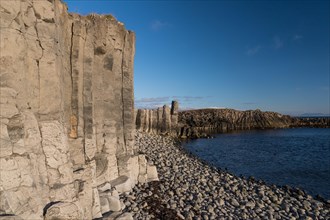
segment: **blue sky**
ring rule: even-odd
[[[101,0],[97,1],[77,0],[65,0],[69,7],[69,11],[84,14],[95,13],[112,14],[128,28],[136,33],[136,51],[134,68],[135,92],[135,103],[137,107],[153,107],[169,103],[173,99],[178,99],[182,108],[224,107],[245,110],[258,108],[262,110],[273,111],[295,115],[306,113],[318,113],[329,114],[329,29],[330,3],[326,0],[299,1],[291,0],[279,1],[273,0],[263,1],[119,1]]]

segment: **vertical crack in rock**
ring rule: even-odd
[[[35,28],[36,34],[36,35],[39,47],[41,48],[41,55],[40,57],[36,59],[37,71],[38,77],[39,95],[38,110],[40,113],[41,100],[41,96],[40,92],[41,90],[40,73],[40,60],[43,58],[44,54],[44,47],[42,45],[41,40],[39,36],[38,27],[37,29],[38,20],[37,15],[38,15],[33,5],[33,1],[32,3],[32,7],[31,7],[34,13],[35,17],[34,30]]]
[[[41,99],[40,96],[41,96],[40,94],[41,88],[40,90],[41,85],[40,78],[40,68],[39,64],[40,66],[40,61],[38,60],[36,60],[37,67],[38,81],[39,92],[38,99],[38,112],[40,112]]]
[[[77,138],[77,130],[78,120],[77,115],[78,109],[77,88],[77,83],[74,75],[73,64],[73,51],[74,47],[73,43],[74,33],[74,20],[72,23],[71,29],[71,33],[70,52],[70,66],[71,86],[71,107],[70,126],[70,131],[69,136],[72,138]]]
[[[48,168],[47,162],[46,155],[44,148],[43,141],[43,136],[42,134],[40,125],[38,125],[38,129],[40,137],[40,140],[41,152],[43,155],[44,160],[43,161],[46,167]],[[47,174],[47,183],[46,183],[49,187],[49,181],[48,172]]]
[[[86,140],[88,139],[92,139],[92,125],[93,121],[92,116],[92,105],[90,104],[92,99],[91,94],[91,72],[85,69],[88,67],[92,67],[92,59],[90,58],[85,59],[85,50],[88,33],[87,23],[84,27],[86,31],[86,36],[84,40],[83,51],[83,89],[82,93],[83,93],[82,103],[83,109],[83,121],[84,119],[83,128],[84,137],[83,144],[83,148],[85,159],[85,160],[89,160],[86,147],[87,147]]]
[[[122,55],[122,62],[121,66],[122,72],[122,92],[121,90],[122,96],[122,114],[123,132],[124,150],[126,152],[127,152],[126,139],[125,130],[126,132],[125,125],[125,112],[124,95],[124,79],[125,67],[124,69],[125,61],[125,52],[126,40],[128,32],[126,32],[124,38],[123,48]]]
[[[39,60],[39,62],[42,58],[44,54],[44,49],[42,45],[41,40],[39,36],[38,30],[37,26],[38,22],[37,14],[35,9],[32,5],[32,8],[34,12],[36,18],[35,21],[34,26],[36,33],[37,40],[39,45],[41,49],[41,56],[36,60]]]

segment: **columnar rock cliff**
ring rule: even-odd
[[[172,101],[171,109],[169,106],[165,105],[161,108],[153,109],[138,109],[136,112],[136,129],[139,131],[156,134],[165,134],[177,136],[179,134],[178,115],[178,111],[179,107],[177,101]]]
[[[130,189],[135,183],[157,179],[155,167],[148,165],[144,155],[137,155],[134,143],[133,63],[135,48],[135,34],[126,30],[122,24],[109,15],[90,15],[85,17],[75,14],[68,14],[66,6],[60,0],[0,0],[0,89],[1,93],[0,186],[0,216],[16,215],[25,219],[89,219],[101,217],[103,213],[110,211],[120,211],[122,206],[117,195]]]
[[[261,129],[279,128],[298,127],[313,127],[328,128],[330,125],[330,118],[298,118],[280,114],[275,112],[263,112],[257,109],[257,110],[240,111],[232,109],[202,109],[198,110],[192,110],[179,112],[179,124],[184,127],[181,131],[181,135],[188,136],[193,136],[188,132],[203,133],[218,133],[238,130]]]
[[[193,128],[194,131],[198,133],[204,132],[205,133],[211,133],[226,132],[236,130],[263,129],[272,128],[282,128],[289,127],[295,124],[297,120],[289,116],[280,114],[275,112],[263,112],[259,110],[254,110],[242,111],[231,109],[202,109],[198,110],[194,110],[184,111],[179,113],[179,122],[189,128]],[[183,130],[183,135],[191,136],[186,134]],[[189,129],[187,130],[189,133]]]
[[[280,128],[302,126],[307,125],[304,121],[274,112],[263,112],[259,110],[254,110],[242,111],[231,109],[203,109],[182,111],[178,111],[178,102],[174,101],[173,100],[171,110],[166,106],[156,109],[139,109],[136,113],[136,129],[144,132],[158,134],[169,134],[176,137],[185,138],[193,138],[206,137],[212,133],[219,133],[237,130],[262,129],[273,128]]]

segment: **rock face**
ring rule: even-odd
[[[66,6],[58,0],[0,0],[0,88],[1,94],[0,129],[0,216],[14,215],[26,219],[89,219],[102,217],[102,213],[121,210],[118,193],[127,191],[139,181],[144,182],[155,178],[154,167],[149,168],[152,172],[148,176],[148,164],[144,155],[138,155],[134,145],[134,130],[133,63],[135,48],[135,34],[126,30],[122,24],[109,15],[90,15],[85,17],[74,14],[68,14]]]
[[[163,106],[163,108],[151,109],[138,109],[135,114],[136,114],[135,120],[136,124],[136,128],[138,131],[155,134],[164,134],[176,136],[179,135],[178,114],[179,114],[178,110],[179,106],[177,101],[172,101],[171,109],[166,105]]]
[[[323,128],[330,128],[330,117],[297,117],[297,123],[294,125],[297,127],[306,127]]]
[[[330,118],[300,118],[292,117],[274,112],[263,112],[257,109],[257,110],[240,111],[231,109],[202,109],[198,110],[192,110],[179,112],[179,124],[182,126],[180,134],[181,137],[197,137],[203,134],[220,133],[238,130],[263,129],[296,127],[309,127],[330,128]]]
[[[221,133],[236,130],[262,129],[273,128],[281,128],[297,126],[303,126],[307,123],[303,124],[301,120],[274,112],[263,112],[257,109],[257,110],[240,111],[231,109],[205,109],[182,111],[179,112],[178,107],[178,102],[173,101],[170,109],[166,106],[156,109],[138,109],[136,112],[136,129],[139,131],[154,134],[165,134],[182,138],[193,138],[208,137],[208,134],[215,133]]]
[[[289,127],[296,123],[296,119],[289,116],[280,114],[275,112],[263,112],[257,109],[257,110],[240,111],[232,109],[202,109],[198,110],[194,110],[184,111],[179,113],[179,122],[184,125],[181,131],[181,135],[185,137],[189,137],[198,135],[201,133],[219,133],[237,130],[262,129],[275,128],[282,128]]]

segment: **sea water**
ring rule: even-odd
[[[327,199],[330,199],[330,129],[326,128],[293,128],[289,129],[260,130],[252,131],[244,131],[215,135],[213,139],[200,139],[188,141],[184,143],[184,147],[190,152],[209,163],[221,169],[226,169],[230,172],[237,175],[242,175],[246,177],[252,176],[265,181],[270,184],[283,185],[288,185],[300,188],[312,195],[320,195]]]

